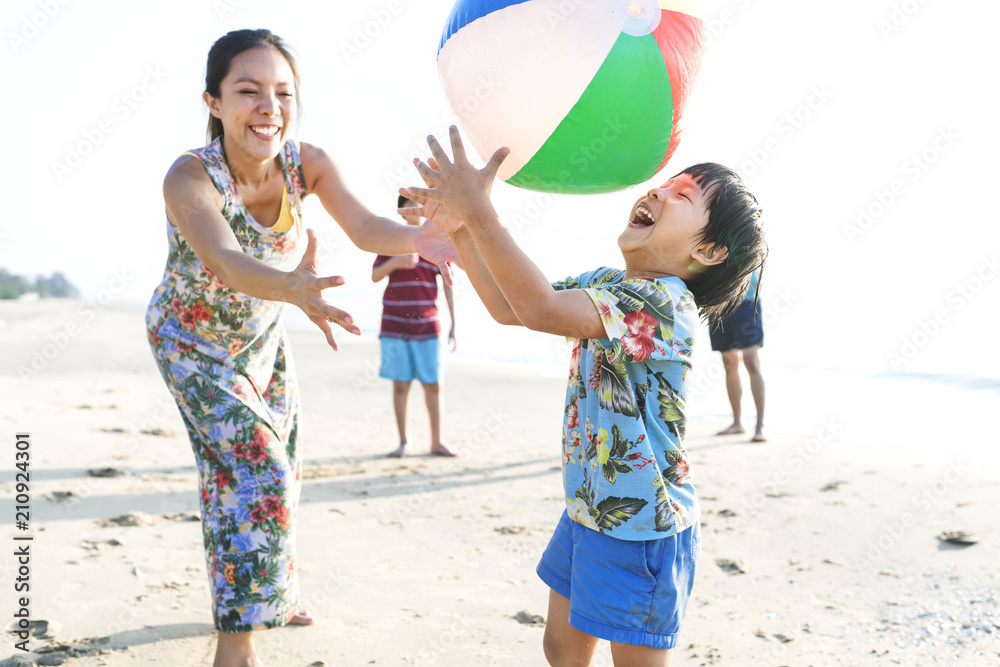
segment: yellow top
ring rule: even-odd
[[[287,232],[293,227],[294,223],[290,208],[287,190],[283,188],[282,193],[282,201],[279,216],[276,223],[270,229],[276,232]]]
[[[282,201],[278,219],[274,225],[268,228],[273,231],[278,232],[287,232],[293,227],[294,223],[290,208],[287,189],[282,189]],[[202,159],[193,152],[187,151],[182,155],[190,155],[199,159]],[[295,146],[298,147],[298,141]]]

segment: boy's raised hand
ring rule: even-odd
[[[454,263],[461,268],[461,261],[448,234],[461,228],[461,220],[452,212],[438,202],[414,193],[409,189],[400,188],[399,193],[419,205],[405,209],[397,209],[397,213],[417,215],[426,219],[420,228],[414,242],[415,248],[420,255],[437,264],[441,272],[442,277],[448,285],[453,285],[454,277],[449,263]],[[422,177],[426,184],[431,187],[427,177]],[[429,161],[436,168],[436,162],[430,157]]]
[[[442,230],[450,234],[458,232],[463,227],[463,221],[456,213],[440,202],[415,193],[413,188],[400,188],[398,193],[420,205],[416,208],[411,207],[408,212],[425,218]],[[439,166],[434,158],[428,158],[428,164],[432,170],[437,171]],[[433,188],[433,184],[428,176],[421,174],[422,178],[427,186]],[[397,209],[401,214],[405,209]],[[414,164],[420,161],[415,159]]]
[[[510,151],[505,147],[497,150],[482,169],[476,169],[468,160],[457,127],[453,125],[449,129],[454,162],[450,160],[434,136],[428,136],[428,143],[436,163],[437,170],[419,160],[414,160],[418,171],[428,187],[424,188],[410,188],[409,192],[417,196],[438,202],[449,209],[467,224],[474,221],[482,211],[489,209],[492,186],[500,166]]]

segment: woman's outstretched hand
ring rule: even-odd
[[[420,227],[414,240],[414,248],[420,256],[437,265],[445,282],[450,286],[454,284],[453,273],[450,264],[454,263],[461,268],[461,264],[456,250],[447,232],[430,221],[425,221]],[[414,215],[422,215],[418,210],[411,207],[409,211]]]
[[[299,307],[323,332],[330,347],[335,351],[339,349],[330,323],[335,323],[352,334],[360,335],[360,331],[349,314],[334,307],[323,299],[322,290],[344,284],[344,279],[340,276],[319,277],[316,270],[317,242],[315,232],[311,229],[307,229],[308,242],[306,251],[296,269],[289,274],[287,301]]]

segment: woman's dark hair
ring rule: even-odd
[[[289,48],[281,38],[266,29],[243,29],[230,32],[217,40],[212,46],[208,55],[205,80],[205,91],[214,98],[219,98],[221,94],[220,86],[224,78],[229,74],[232,61],[236,56],[245,51],[256,48],[273,48],[283,55],[290,66],[294,79],[296,102],[299,98],[299,75],[295,60]],[[207,132],[209,143],[225,133],[221,120],[210,114]]]
[[[767,258],[768,250],[762,218],[763,210],[738,173],[723,165],[715,163],[702,163],[685,169],[682,173],[692,176],[707,196],[708,220],[698,239],[699,243],[706,242],[724,246],[729,251],[726,259],[720,264],[708,267],[701,273],[686,282],[694,297],[703,318],[714,324],[732,312],[744,298],[749,288],[752,273],[758,269],[762,270]],[[761,277],[756,288],[759,294]]]

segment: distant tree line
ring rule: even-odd
[[[25,294],[34,293],[43,298],[50,297],[64,297],[73,298],[79,295],[78,289],[68,281],[62,273],[56,272],[49,277],[39,276],[33,281],[27,278],[9,273],[7,270],[0,268],[0,299],[15,299]]]

